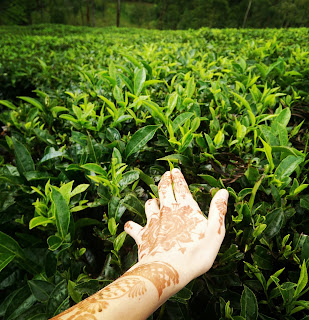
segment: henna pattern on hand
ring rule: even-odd
[[[143,231],[139,248],[140,252],[140,259],[147,255],[153,256],[164,251],[168,251],[178,245],[180,251],[183,253],[187,250],[183,245],[185,243],[189,243],[194,241],[193,236],[195,233],[194,231],[199,223],[203,221],[193,214],[194,210],[189,205],[180,207],[179,204],[173,204],[172,208],[164,206],[160,211],[160,213],[152,216],[150,221]]]
[[[221,234],[221,228],[223,224],[224,218],[225,214],[226,216],[227,208],[227,204],[226,200],[222,199],[218,199],[215,203],[218,211],[219,211],[219,221],[220,225],[218,230],[218,234]]]
[[[184,199],[188,196],[191,197],[191,194],[187,184],[184,178],[180,172],[177,174],[173,175],[173,184],[177,189],[177,193],[180,194],[183,199]]]
[[[127,221],[124,226],[124,228],[129,229],[133,229],[133,228],[130,223],[131,222]]]
[[[167,189],[170,187],[171,183],[171,173],[169,172],[165,172],[162,176],[160,181],[158,185],[158,190],[162,195],[163,199],[167,198],[166,197]]]

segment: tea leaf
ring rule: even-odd
[[[241,316],[245,318],[247,320],[256,320],[258,315],[258,306],[256,297],[252,291],[246,286],[244,286],[244,289],[241,296]]]
[[[289,177],[295,170],[299,164],[301,164],[304,160],[304,158],[302,157],[289,155],[281,162],[275,171],[275,176],[278,180],[282,181],[285,177]]]
[[[17,242],[17,241],[8,235],[0,231],[0,253],[8,254],[20,257],[24,257],[24,254],[21,248]]]
[[[114,241],[113,246],[114,244],[114,249],[117,253],[120,250],[123,245],[124,242],[127,234],[124,230],[122,233],[120,233]]]
[[[127,145],[125,150],[126,158],[129,158],[129,156],[139,151],[146,143],[152,139],[155,133],[159,127],[162,127],[159,125],[151,125],[144,127],[135,132],[129,141]]]
[[[28,283],[32,293],[37,300],[43,302],[47,301],[49,299],[50,295],[54,288],[54,285],[46,281],[38,280],[29,280]]]
[[[146,76],[146,70],[143,68],[137,71],[134,77],[134,94],[137,96],[139,96],[143,88],[144,82],[145,84]]]
[[[54,215],[55,215],[57,229],[61,238],[64,239],[68,232],[70,221],[70,213],[69,208],[65,199],[61,193],[54,187],[52,187],[51,198],[52,201],[55,207]]]
[[[0,253],[0,273],[15,257],[16,256],[8,253]]]
[[[35,166],[32,158],[30,153],[25,146],[13,137],[12,139],[15,153],[17,166],[18,170],[21,174],[31,171],[35,171]]]
[[[299,278],[296,289],[294,295],[294,297],[298,297],[303,290],[306,286],[308,282],[308,275],[306,266],[306,262],[304,259],[302,266],[301,265],[301,270]]]

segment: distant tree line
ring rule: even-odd
[[[229,27],[234,28],[246,27],[253,28],[264,28],[309,27],[309,0],[143,0],[59,0],[0,0],[0,25],[12,24],[27,25],[35,23],[57,23],[96,26],[96,18],[103,17],[105,10],[109,8],[108,14],[104,16],[105,21],[104,25],[120,25],[124,14],[132,26],[148,26],[161,29],[182,29],[206,27],[221,28]],[[124,10],[125,6],[130,4],[129,9]]]

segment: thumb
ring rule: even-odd
[[[138,224],[132,221],[127,221],[124,227],[124,230],[134,239],[137,244],[138,244],[140,239],[139,235],[140,231],[144,228]]]
[[[220,189],[215,195],[212,200],[210,206],[208,218],[208,228],[209,228],[208,232],[212,234],[212,236],[215,236],[221,238],[221,243],[223,239],[225,234],[225,217],[227,210],[227,205],[229,194],[227,190],[225,189]]]

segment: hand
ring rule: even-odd
[[[143,227],[131,221],[126,223],[125,228],[126,232],[132,236],[138,245],[139,255],[139,261],[122,276],[95,294],[52,319],[70,320],[80,320],[84,319],[95,320],[103,320],[119,319],[136,320],[145,319],[170,297],[180,290],[191,280],[209,270],[215,259],[225,234],[224,218],[226,213],[228,196],[228,192],[223,189],[218,191],[211,202],[208,219],[204,217],[198,205],[194,200],[183,176],[178,169],[173,169],[172,172],[165,172],[159,184],[159,199],[154,199],[147,201],[145,210],[147,217],[147,225]]]
[[[227,190],[222,189],[217,192],[211,202],[208,219],[205,218],[196,202],[193,198],[182,174],[179,169],[174,169],[170,172],[167,172],[163,175],[159,184],[159,199],[153,199],[146,201],[145,210],[147,218],[147,225],[143,227],[131,221],[125,223],[125,231],[134,238],[138,246],[139,263],[161,262],[165,263],[179,274],[179,278],[187,282],[206,272],[211,268],[219,250],[225,234],[225,228],[224,221],[227,208],[228,194]]]

